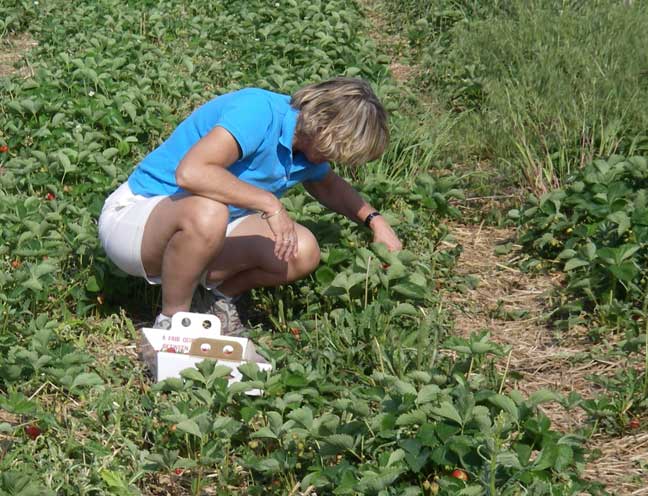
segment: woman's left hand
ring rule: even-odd
[[[402,250],[402,243],[388,222],[381,216],[377,216],[372,219],[370,227],[373,232],[373,241],[377,243],[382,243],[386,245],[389,251],[395,251]]]

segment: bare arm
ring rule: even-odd
[[[316,199],[325,206],[341,214],[354,221],[362,224],[367,216],[376,210],[370,204],[366,202],[350,184],[332,171],[330,171],[321,181],[304,183],[306,190]],[[381,216],[376,216],[371,221],[369,226],[374,233],[374,241],[384,243],[391,251],[402,249],[402,243],[387,221]]]
[[[227,168],[239,159],[239,149],[238,144],[232,135],[225,129],[221,127],[216,127],[193,146],[181,161],[176,171],[176,182],[183,189],[191,193],[212,199],[228,205],[261,211],[271,214],[281,208],[281,202],[271,193],[243,182],[230,173]]]
[[[280,201],[271,193],[240,180],[226,169],[240,158],[240,151],[237,141],[226,129],[217,126],[194,145],[181,161],[176,171],[176,182],[184,190],[225,204],[264,212],[269,215],[268,224],[274,236],[275,246],[275,254],[278,258],[286,261],[296,256],[298,247],[294,221],[288,216]]]

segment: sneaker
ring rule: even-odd
[[[196,290],[192,301],[191,310],[193,312],[215,315],[221,321],[221,334],[225,336],[242,337],[248,337],[250,331],[242,324],[236,305],[236,298],[230,298],[217,295],[212,291],[199,286]]]
[[[154,323],[153,326],[154,329],[170,330],[172,326],[172,322],[171,318],[167,318],[163,317],[161,319],[158,315],[158,317]]]

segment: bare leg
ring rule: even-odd
[[[319,265],[320,253],[316,239],[308,229],[300,225],[295,226],[298,237],[298,252],[296,257],[286,262],[278,259],[274,254],[274,242],[268,224],[258,216],[254,215],[247,218],[236,227],[225,240],[223,250],[209,263],[208,281],[223,281],[219,286],[219,290],[228,296],[234,296],[253,288],[265,286],[276,286],[302,278],[312,272]]]
[[[186,195],[167,198],[159,203],[152,212],[145,227],[141,253],[144,267],[148,276],[162,276],[163,300],[162,313],[169,316],[179,311],[185,311],[189,309],[193,293],[200,277],[211,259],[222,249],[229,214],[226,205],[198,196]]]
[[[159,203],[152,212],[145,227],[141,252],[144,268],[149,276],[161,276],[163,298],[162,313],[169,316],[179,311],[187,311],[190,307],[193,293],[203,272],[208,269],[208,280],[223,281],[219,288],[226,295],[236,295],[255,287],[279,285],[304,277],[318,266],[320,253],[317,242],[311,232],[301,225],[297,225],[298,245],[298,255],[287,262],[278,259],[274,254],[274,243],[271,232],[266,222],[256,215],[250,216],[240,223],[226,239],[225,235],[229,213],[225,205],[199,196],[185,195],[167,198]]]

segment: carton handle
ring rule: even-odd
[[[215,315],[207,314],[201,314],[189,312],[176,312],[172,318],[172,330],[208,330],[212,333],[220,334],[221,324],[219,319]]]
[[[211,358],[232,361],[243,361],[243,348],[241,344],[235,341],[224,339],[197,338],[192,341],[190,351],[190,355],[201,356],[207,358]]]

